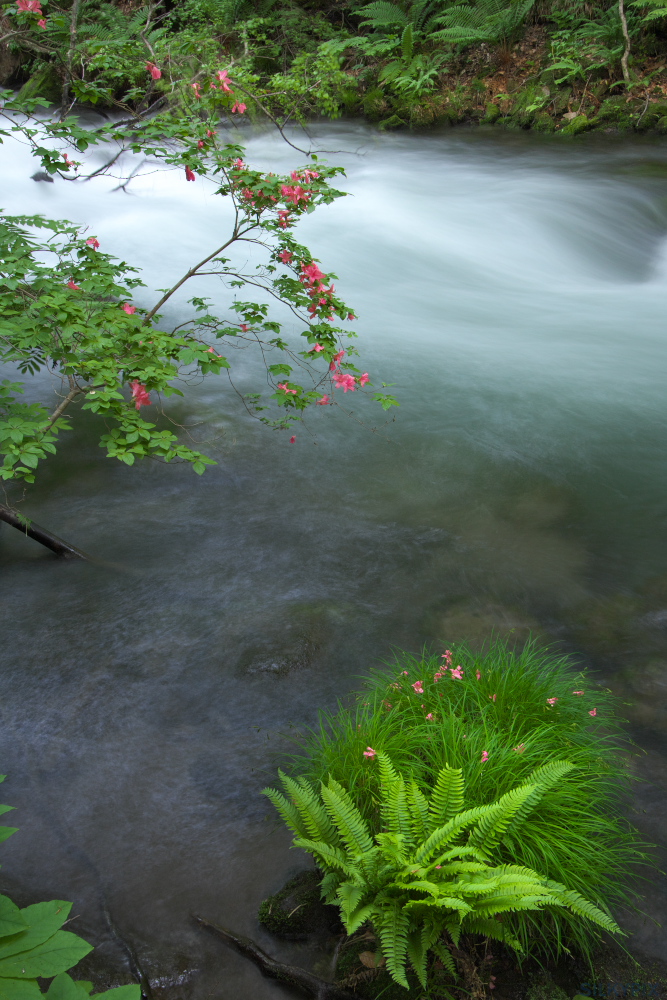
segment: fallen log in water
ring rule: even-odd
[[[62,558],[76,558],[86,560],[90,558],[87,554],[38,525],[34,522],[20,517],[14,510],[0,504],[0,519],[46,547]]]
[[[226,943],[252,962],[261,970],[262,974],[298,991],[302,994],[315,1000],[356,1000],[353,994],[339,986],[328,982],[302,969],[279,962],[270,957],[250,939],[236,935],[227,929],[195,915],[194,919],[202,926],[212,931]]]

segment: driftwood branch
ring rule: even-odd
[[[227,944],[254,963],[266,977],[277,980],[286,987],[290,987],[307,997],[317,1000],[355,1000],[354,995],[336,984],[328,982],[302,969],[279,962],[269,956],[250,939],[236,935],[227,929],[195,915],[195,920],[203,927],[213,932]]]
[[[89,560],[89,556],[81,550],[71,545],[34,522],[22,519],[16,512],[4,505],[0,505],[0,520],[10,525],[29,537],[45,546],[57,555],[64,558],[74,558]]]
[[[623,35],[625,42],[625,48],[621,60],[621,64],[624,80],[627,86],[630,82],[628,64],[628,60],[631,48],[631,42],[628,30],[627,21],[624,8],[624,0],[619,0],[618,9],[621,22]]]

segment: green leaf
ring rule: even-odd
[[[93,997],[103,996],[117,1000],[141,1000],[141,988],[139,985],[131,984],[113,988],[101,994],[93,994]]]
[[[0,943],[0,960],[28,951],[48,940],[63,925],[69,914],[72,904],[66,901],[57,900],[30,905],[20,911],[21,916],[27,929]]]
[[[50,978],[76,965],[80,959],[93,950],[93,946],[71,932],[57,931],[52,937],[29,951],[0,961],[0,977],[29,978],[41,977]]]
[[[21,932],[27,929],[28,925],[17,906],[6,896],[0,894],[0,938],[4,938]]]
[[[43,996],[35,980],[5,979],[0,979],[0,1000],[43,1000]]]
[[[46,994],[48,1000],[88,1000],[89,994],[87,990],[79,983],[75,982],[65,971],[54,978]]]

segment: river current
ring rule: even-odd
[[[259,791],[274,777],[273,749],[355,688],[359,677],[398,647],[417,651],[423,644],[536,634],[587,661],[624,701],[634,738],[642,749],[632,818],[666,858],[667,772],[667,144],[603,136],[573,140],[480,130],[390,136],[345,123],[313,130],[313,144],[346,168],[349,196],[305,219],[298,230],[357,314],[362,370],[393,386],[402,406],[388,416],[348,393],[338,408],[322,408],[296,430],[296,443],[249,420],[224,378],[191,386],[172,413],[219,463],[199,479],[189,469],[146,463],[130,469],[103,457],[92,420],[70,435],[25,503],[26,514],[100,559],[100,564],[63,564],[5,525],[0,534],[2,657],[0,681],[2,800],[18,807],[11,820],[21,830],[2,847],[2,888],[23,903],[54,897],[75,900],[73,929],[92,940],[111,969],[128,969],[127,941],[160,997],[179,1000],[277,999],[283,992],[191,922],[195,912],[253,937],[273,953],[312,967],[325,958],[306,947],[275,942],[256,925],[258,903],[304,864]],[[223,239],[230,216],[205,182],[145,167],[123,192],[110,177],[80,185],[31,181],[36,165],[25,148],[8,142],[0,148],[3,206],[14,214],[38,212],[87,224],[105,249],[143,268],[150,287],[166,286]],[[289,170],[305,160],[272,134],[250,136],[248,161]],[[666,931],[647,918],[626,916],[636,954],[657,959],[667,956]],[[667,885],[660,875],[647,888],[646,912],[667,922]],[[257,362],[232,352],[241,389],[250,390]],[[223,288],[201,284],[194,289],[225,303]]]

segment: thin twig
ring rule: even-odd
[[[625,40],[625,49],[621,59],[621,66],[625,83],[629,86],[630,80],[628,65],[628,60],[631,48],[631,44],[624,7],[624,0],[619,0],[618,7],[619,14],[622,26],[623,35]]]

